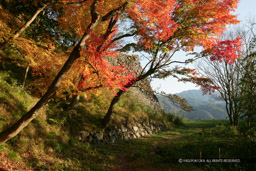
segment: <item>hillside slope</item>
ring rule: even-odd
[[[93,131],[101,129],[102,120],[109,106],[111,99],[116,95],[109,89],[105,88],[96,90],[92,92],[87,92],[88,95],[82,94],[80,103],[76,109],[67,109],[66,106],[71,102],[70,98],[55,97],[50,100],[48,104],[41,110],[39,115],[18,135],[0,146],[0,170],[5,169],[36,170],[85,170],[89,168],[94,169],[94,164],[97,163],[97,168],[105,167],[107,158],[103,153],[94,150],[94,146],[92,146],[86,142],[81,142],[81,134],[84,130]],[[16,121],[34,105],[38,101],[38,97],[31,93],[31,85],[33,85],[33,78],[30,72],[26,81],[26,85],[24,89],[21,87],[26,67],[27,62],[12,47],[8,47],[4,51],[0,51],[0,131],[11,125]],[[168,123],[168,116],[162,114],[154,110],[150,102],[152,98],[136,89],[124,94],[114,108],[113,116],[111,125],[122,124],[128,120],[134,121],[149,120],[158,123]],[[157,101],[152,102],[157,104]]]

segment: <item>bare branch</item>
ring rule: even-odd
[[[134,36],[137,32],[133,32],[135,33],[128,33],[113,39],[112,42],[114,42],[123,38],[128,37]]]

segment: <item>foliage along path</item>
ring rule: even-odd
[[[108,159],[105,158],[105,163],[108,163],[105,169],[116,170],[210,170],[250,170],[256,167],[251,159],[252,159],[256,153],[256,143],[255,138],[250,138],[241,136],[233,129],[224,125],[228,123],[224,121],[187,121],[184,128],[174,128],[168,131],[129,141],[105,145],[96,147],[97,151],[107,156]],[[218,162],[206,163],[179,163],[178,159],[199,159],[201,150],[201,159],[218,159],[220,154],[220,159],[242,159],[241,163],[222,163]],[[247,160],[242,160],[247,158]]]

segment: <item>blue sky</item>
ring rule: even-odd
[[[151,84],[154,90],[163,91],[167,93],[171,93],[172,94],[181,92],[186,90],[195,89],[199,89],[199,87],[196,87],[194,84],[190,83],[185,83],[179,82],[174,78],[168,78],[164,80],[158,80],[160,79],[154,80],[153,80]],[[242,22],[240,24],[246,23],[247,20],[253,17],[256,19],[256,0],[240,0],[240,2],[236,11],[234,13],[238,15],[238,19]],[[178,59],[184,58],[185,54],[186,53],[181,52],[174,56]],[[193,65],[189,65],[185,67],[194,67]]]

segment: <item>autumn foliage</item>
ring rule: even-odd
[[[145,79],[152,75],[157,75],[162,78],[165,75],[176,76],[169,71],[176,71],[165,69],[176,62],[172,58],[177,51],[183,50],[187,52],[193,52],[196,46],[200,46],[204,50],[198,55],[202,57],[212,56],[212,60],[219,60],[224,57],[228,63],[231,63],[240,56],[236,54],[240,51],[241,42],[239,38],[232,41],[220,41],[220,37],[228,24],[235,24],[239,22],[231,13],[237,6],[238,0],[154,0],[150,1],[140,0],[74,0],[70,1],[66,0],[54,1],[20,0],[19,2],[25,7],[32,3],[34,7],[45,7],[44,19],[50,20],[53,24],[41,21],[48,32],[40,29],[39,33],[45,32],[36,38],[32,30],[14,39],[8,38],[13,41],[7,44],[13,44],[16,49],[26,58],[33,67],[33,71],[35,79],[32,86],[36,93],[43,89],[38,95],[42,97],[35,106],[18,121],[15,126],[11,127],[0,134],[0,142],[4,142],[19,133],[36,115],[41,108],[47,103],[50,98],[59,93],[61,95],[65,91],[71,93],[92,90],[95,88],[104,87],[110,88],[114,91],[117,90],[116,97],[112,100],[110,108],[107,113],[111,115],[114,104],[117,102],[122,93],[138,81]],[[136,46],[142,46],[141,51],[145,51],[149,53],[148,62],[140,75],[135,75],[128,70],[125,66],[113,66],[107,59],[118,57],[117,47],[124,46],[119,40],[135,35],[137,42]],[[199,76],[192,70],[182,70],[182,74],[188,75],[188,80],[201,85],[206,92],[216,87],[207,88],[206,79]],[[126,22],[120,22],[122,17],[128,19],[132,26],[125,31],[129,34],[122,33],[119,29]],[[34,25],[34,29],[40,28],[40,19],[38,23]],[[59,48],[65,44],[67,49]],[[1,38],[0,41],[5,41],[7,38]],[[30,16],[38,16],[30,13]],[[0,26],[6,26],[4,22]]]
[[[222,60],[223,58],[225,62],[229,64],[233,64],[235,61],[235,60],[240,58],[240,56],[243,52],[241,49],[242,45],[243,47],[243,43],[241,39],[242,38],[236,38],[235,40],[231,40],[219,41],[213,44],[211,49],[208,49],[208,53],[210,53],[210,58],[212,61],[216,61],[217,60],[220,62],[224,61]]]
[[[26,170],[28,171],[33,170],[35,169],[28,168],[24,162],[20,161],[19,162],[10,160],[8,159],[8,155],[5,153],[0,153],[0,170]]]
[[[237,7],[237,0],[229,0],[221,1],[217,0],[211,1],[205,0],[201,1],[193,0],[183,0],[177,1],[173,0],[163,1],[161,0],[149,1],[138,0],[129,2],[126,11],[137,28],[137,37],[138,43],[143,45],[147,49],[151,49],[156,46],[161,46],[166,50],[171,52],[180,49],[187,51],[192,51],[196,45],[205,47],[204,55],[211,56],[211,60],[220,60],[224,57],[228,63],[232,63],[235,59],[239,58],[238,52],[241,45],[240,39],[220,41],[219,37],[223,32],[227,24],[233,24],[238,23],[236,16],[229,13]],[[93,36],[86,42],[87,47],[81,50],[81,57],[77,60],[69,73],[68,79],[62,83],[63,90],[72,89],[70,92],[81,90],[88,90],[94,87],[104,87],[124,89],[123,85],[127,84],[133,78],[133,74],[121,66],[113,66],[108,62],[107,58],[116,58],[118,55],[114,49],[118,47],[118,42],[112,42],[118,32],[118,24],[116,24],[109,30],[110,19],[97,26],[94,30],[87,29],[91,22],[93,16],[90,12],[92,3],[96,2],[95,10],[100,17],[102,17],[112,10],[125,3],[125,1],[95,1],[91,0],[83,1],[76,0],[68,1],[44,2],[49,4],[49,12],[61,10],[62,14],[55,19],[59,22],[58,28],[68,31],[73,30],[78,40],[84,32],[88,32]],[[28,39],[21,38],[17,38],[15,44],[19,50],[28,60],[33,70],[34,75],[40,77],[32,83],[33,91],[42,95],[47,88],[47,83],[51,82],[57,73],[59,68],[63,65],[71,49],[64,53],[55,53],[56,45],[50,41],[47,35],[39,44]],[[34,0],[18,1],[25,4],[31,2],[36,6],[42,5],[42,2]],[[116,15],[111,20],[118,20],[121,15]],[[42,45],[48,48],[41,48]]]

